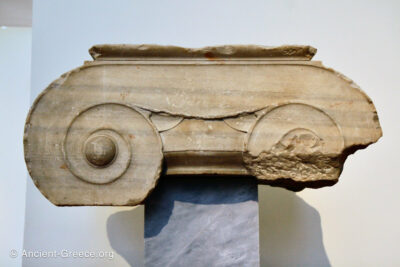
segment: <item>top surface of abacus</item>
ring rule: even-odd
[[[168,59],[172,58],[195,59],[216,60],[221,59],[225,60],[234,59],[271,59],[294,60],[311,60],[318,50],[311,46],[291,45],[278,46],[274,47],[254,45],[235,45],[213,46],[198,48],[187,48],[176,46],[170,46],[143,44],[144,45],[118,44],[105,44],[101,45],[95,45],[88,50],[94,60],[112,60],[121,59],[149,58]]]

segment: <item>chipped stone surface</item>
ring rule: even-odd
[[[316,188],[328,185],[332,185],[336,183],[341,171],[342,166],[339,155],[327,155],[317,152],[307,154],[301,153],[294,153],[287,151],[278,152],[274,151],[264,152],[263,150],[259,155],[254,157],[247,153],[244,156],[244,160],[251,173],[258,178],[261,183],[273,185],[278,185],[294,191],[298,191],[304,189],[305,187]]]
[[[348,155],[377,141],[382,134],[376,111],[371,99],[350,79],[312,59],[317,50],[309,46],[283,46],[279,47],[249,46],[220,46],[195,49],[170,46],[144,45],[97,45],[90,49],[93,60],[63,75],[52,83],[34,102],[26,122],[24,140],[25,159],[31,176],[36,185],[51,202],[57,205],[136,205],[142,203],[156,186],[163,167],[166,174],[201,174],[252,175],[261,183],[285,187],[291,190],[300,190],[306,187],[316,188],[336,184]]]

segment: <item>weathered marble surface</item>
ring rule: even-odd
[[[26,122],[24,140],[25,158],[30,175],[38,188],[53,203],[60,206],[77,205],[136,205],[142,203],[156,186],[163,167],[167,175],[198,174],[252,175],[261,183],[284,187],[295,191],[332,185],[337,182],[348,155],[377,141],[382,134],[376,110],[370,98],[350,79],[312,59],[317,50],[309,46],[283,46],[279,47],[249,46],[222,46],[193,49],[170,46],[144,45],[96,45],[90,49],[93,60],[63,75],[52,83],[36,100],[31,109]]]
[[[161,178],[160,182],[154,191],[145,202],[145,257],[146,267],[168,266],[181,267],[227,266],[254,267],[259,266],[259,227],[257,182],[249,177],[244,178],[232,177],[201,177],[196,179],[186,176],[181,177],[170,176]]]

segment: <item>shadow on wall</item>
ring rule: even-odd
[[[144,241],[143,237],[144,227],[144,206],[139,206],[131,210],[116,212],[107,218],[107,233],[110,244],[113,249],[126,260],[129,265],[132,266],[139,267],[144,266]]]
[[[280,188],[275,188],[267,186],[259,186],[260,230],[260,248],[261,266],[283,266],[287,267],[296,266],[331,266],[323,244],[321,222],[320,216],[317,210],[308,204],[294,193]]]

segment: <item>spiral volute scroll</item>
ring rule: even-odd
[[[320,187],[336,183],[341,172],[343,164],[342,154],[344,147],[344,140],[339,128],[333,119],[323,111],[315,107],[300,103],[290,103],[279,106],[268,111],[258,119],[249,133],[244,153],[243,153],[245,165],[251,174],[257,177],[261,183],[280,186],[296,191],[301,190],[305,187]]]
[[[61,107],[49,112],[44,110],[40,102],[51,100],[51,94],[47,94],[34,106],[28,119],[25,135],[25,156],[29,171],[35,183],[45,196],[56,205],[136,205],[142,202],[155,186],[160,174],[163,156],[161,140],[157,131],[149,119],[133,107],[117,103],[100,103],[84,108],[74,114],[69,114],[63,111]]]

